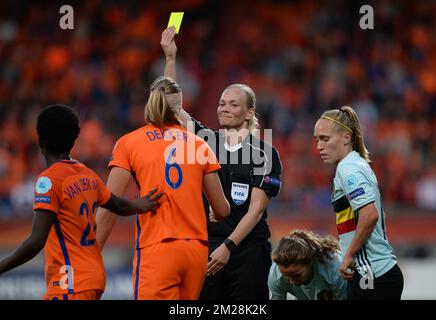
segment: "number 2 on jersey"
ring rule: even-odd
[[[176,147],[172,148],[171,148],[168,154],[165,165],[165,180],[168,185],[172,188],[174,189],[178,189],[181,185],[183,181],[183,172],[179,164],[174,161],[172,161],[172,159],[175,155],[176,151]],[[170,174],[171,168],[173,168],[177,170],[177,179],[174,183],[171,179]]]
[[[80,207],[79,214],[81,217],[84,213],[85,210],[88,222],[86,227],[83,233],[82,234],[80,244],[82,246],[90,246],[95,244],[96,240],[94,239],[88,239],[88,237],[91,231],[91,222],[89,214],[89,208],[87,203],[83,202]],[[93,216],[98,206],[96,202],[93,203],[91,215]]]

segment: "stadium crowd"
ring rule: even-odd
[[[356,108],[364,129],[367,145],[372,156],[372,166],[378,178],[383,199],[387,203],[436,210],[436,20],[436,3],[408,1],[371,1],[375,14],[375,29],[363,31],[359,26],[360,16],[358,2],[316,1],[208,1],[204,0],[154,1],[101,1],[72,2],[75,30],[61,30],[59,26],[59,4],[41,2],[26,6],[23,1],[3,1],[0,6],[0,220],[20,215],[28,216],[31,209],[35,177],[44,168],[43,158],[40,154],[34,125],[37,113],[47,104],[62,103],[74,107],[81,119],[81,134],[72,155],[92,168],[105,179],[108,173],[107,164],[115,141],[123,134],[142,125],[148,85],[156,76],[163,73],[164,59],[159,42],[171,11],[184,11],[185,15],[178,38],[178,81],[183,87],[185,108],[198,119],[218,129],[216,114],[220,89],[231,83],[246,83],[255,89],[262,128],[272,129],[273,141],[283,161],[283,187],[277,201],[294,210],[330,213],[330,180],[334,173],[324,168],[314,145],[313,126],[323,110],[347,104]]]

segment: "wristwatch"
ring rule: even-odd
[[[228,238],[226,239],[225,239],[223,243],[224,243],[230,252],[232,253],[237,249],[237,245],[230,239]]]

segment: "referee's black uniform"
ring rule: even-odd
[[[270,198],[276,196],[279,192],[281,184],[280,176],[282,168],[278,153],[273,147],[256,138],[250,134],[238,145],[232,148],[226,144],[225,135],[207,128],[193,119],[195,133],[206,141],[215,153],[222,167],[218,174],[226,197],[230,204],[231,210],[230,214],[225,220],[213,223],[208,220],[209,255],[230,236],[249,209],[252,187],[261,188]],[[267,283],[271,262],[271,246],[269,241],[270,231],[267,222],[267,211],[266,208],[261,219],[247,236],[231,253],[228,263],[219,271],[215,275],[207,277],[199,299],[229,299],[233,300],[248,299],[269,299],[269,292]],[[209,206],[205,200],[206,213],[209,214]]]

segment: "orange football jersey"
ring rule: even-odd
[[[79,162],[72,160],[63,160],[53,164],[39,175],[35,189],[34,210],[47,210],[56,214],[57,220],[50,231],[45,247],[45,254],[46,264],[45,269],[47,288],[47,294],[70,294],[90,290],[104,290],[106,278],[102,257],[96,240],[95,229],[95,216],[97,207],[107,202],[111,194],[97,174]]]
[[[202,196],[203,178],[205,174],[219,170],[220,166],[213,152],[204,140],[180,126],[176,125],[167,126],[164,130],[153,125],[147,125],[121,137],[115,146],[109,167],[119,167],[128,170],[136,180],[139,187],[141,196],[146,195],[152,188],[157,186],[164,194],[160,201],[161,205],[156,213],[137,215],[136,233],[137,249],[157,243],[167,239],[194,239],[207,241],[206,217],[203,205]]]

